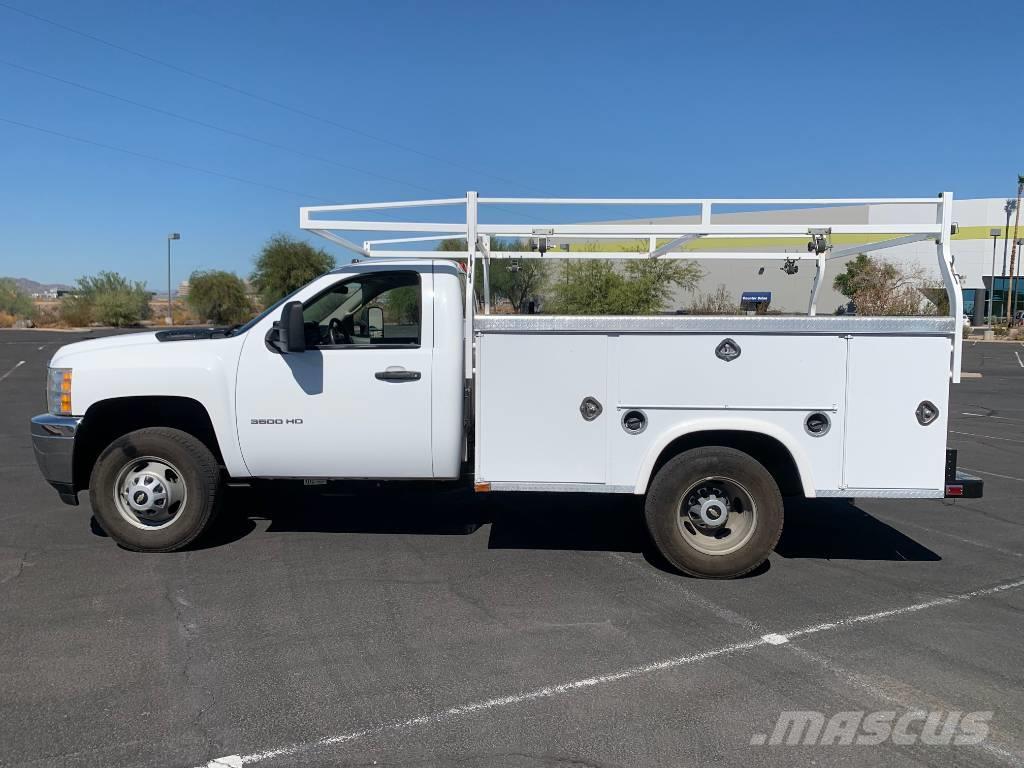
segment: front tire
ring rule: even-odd
[[[734,578],[754,570],[765,561],[779,540],[783,524],[783,501],[775,480],[759,462],[741,451],[725,447],[704,447],[686,451],[668,461],[652,480],[645,502],[645,516],[651,536],[660,553],[676,568],[690,575],[709,578]]]
[[[134,551],[169,552],[185,548],[206,530],[214,518],[220,484],[220,471],[216,459],[204,443],[186,432],[164,427],[152,427],[131,432],[116,439],[101,453],[93,468],[90,481],[90,500],[94,514],[102,527],[121,546]]]

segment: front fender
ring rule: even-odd
[[[227,471],[232,476],[248,476],[238,444],[234,404],[235,382],[242,337],[160,342],[154,339],[148,344],[140,337],[132,345],[101,347],[97,345],[71,345],[58,351],[51,362],[51,367],[67,367],[73,370],[72,408],[75,415],[82,416],[95,404],[112,399],[138,397],[175,397],[195,400],[205,408],[210,418]]]

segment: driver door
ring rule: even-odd
[[[371,268],[357,274],[338,277],[338,281],[302,303],[307,349],[302,353],[280,354],[267,346],[263,333],[248,333],[239,364],[236,401],[239,440],[245,462],[252,476],[322,478],[428,478],[432,476],[431,415],[432,324],[430,312],[423,312],[423,297],[433,295],[430,267]]]

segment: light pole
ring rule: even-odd
[[[1004,248],[1002,269],[1001,276],[1006,277],[1007,260],[1008,252],[1008,245],[1010,237],[1009,230],[1010,218],[1016,208],[1017,203],[1015,199],[1007,199],[1004,206],[1004,210],[1006,217],[1006,226],[1004,232]]]
[[[167,297],[168,301],[166,321],[167,325],[173,325],[172,293],[171,274],[171,240],[180,240],[180,233],[170,233],[167,237],[167,262],[168,292]]]
[[[990,235],[993,239],[993,245],[992,266],[991,277],[988,294],[988,310],[987,314],[988,318],[987,322],[991,327],[993,312],[993,303],[995,282],[995,269],[996,247],[997,240],[1001,232],[1000,228],[996,227],[990,229]]]

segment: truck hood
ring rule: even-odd
[[[59,348],[54,355],[51,361],[51,366],[58,367],[65,358],[84,354],[104,351],[116,348],[155,345],[160,343],[156,338],[156,332],[137,332],[110,336],[86,340],[66,345]]]

